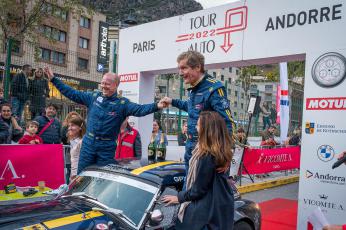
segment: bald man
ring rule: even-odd
[[[116,139],[118,136],[122,122],[129,116],[135,116],[140,117],[155,112],[159,109],[163,108],[164,104],[161,103],[155,104],[156,103],[141,105],[131,102],[126,98],[122,97],[117,94],[117,89],[120,83],[120,79],[115,73],[106,73],[103,77],[101,83],[102,92],[95,93],[78,91],[64,84],[56,77],[51,69],[45,66],[44,71],[55,86],[64,96],[77,103],[84,105],[88,107],[88,118],[86,127],[87,129],[86,133],[83,139],[78,166],[78,174],[86,167],[93,164],[102,165],[106,165],[114,162],[114,155],[116,147]]]

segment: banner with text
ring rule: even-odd
[[[57,189],[60,185],[65,183],[64,176],[64,168],[63,149],[62,145],[0,145],[0,188],[2,188],[9,183],[13,183],[17,186],[38,186],[38,181],[44,181],[46,186],[52,189]]]
[[[278,148],[268,149],[254,149],[256,148],[249,149],[245,149],[244,158],[244,164],[246,168],[250,174],[258,174],[284,170],[299,168],[300,162],[300,146],[295,146],[293,147]],[[242,172],[245,174],[245,171]]]

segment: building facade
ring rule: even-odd
[[[41,10],[46,14],[37,29],[37,42],[35,45],[31,43],[25,38],[21,40],[14,40],[14,45],[12,49],[11,76],[20,70],[23,65],[27,64],[31,65],[33,69],[41,68],[48,65],[52,68],[57,77],[69,85],[79,90],[90,91],[97,89],[102,77],[102,72],[97,71],[98,65],[97,61],[99,37],[99,24],[106,21],[106,16],[96,12],[91,15],[87,13],[78,15],[66,11],[62,8],[56,5],[47,4]],[[62,96],[58,90],[50,84],[50,100],[61,105],[62,111],[62,118],[74,105],[78,109],[86,110],[84,108],[80,108]],[[0,75],[4,77],[4,65],[6,58],[5,42],[1,40],[0,59]]]

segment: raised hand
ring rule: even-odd
[[[47,66],[46,66],[42,69],[44,69],[44,73],[48,76],[49,80],[53,80],[52,79],[54,76],[54,74],[51,68]]]

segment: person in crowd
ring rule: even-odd
[[[23,137],[19,140],[18,144],[43,144],[43,141],[40,136],[37,135],[38,127],[39,127],[39,123],[35,121],[28,121],[26,124],[26,132]]]
[[[266,130],[262,132],[262,141],[260,145],[266,147],[272,147],[279,144],[275,140],[275,136],[276,126],[274,125],[270,125]]]
[[[15,75],[12,80],[11,83],[11,92],[12,110],[13,114],[17,117],[17,119],[21,120],[22,115],[26,101],[28,100],[29,92],[29,81],[28,77],[30,76],[32,72],[32,68],[31,66],[27,64],[23,66],[22,71]]]
[[[245,144],[246,133],[245,135],[245,130],[241,127],[239,128],[238,129],[236,135],[235,141],[235,145],[239,146],[240,147],[248,147],[249,145],[248,141],[246,139],[246,143]]]
[[[66,116],[62,124],[61,133],[61,139],[63,144],[65,145],[69,145],[68,136],[68,125],[70,120],[74,118],[78,117],[82,119],[81,115],[78,112],[74,111],[70,111]]]
[[[35,119],[39,124],[39,131],[38,129],[39,134],[38,134],[42,139],[45,145],[46,144],[60,144],[61,142],[61,123],[56,117],[55,119],[57,112],[58,108],[56,104],[48,103],[45,109],[45,115],[39,116],[38,115]]]
[[[82,143],[82,139],[86,131],[86,125],[84,120],[79,116],[75,116],[75,117],[70,119],[68,125],[68,138],[70,145],[71,165],[71,169],[70,180],[72,180],[76,177],[78,168],[78,165],[81,147]]]
[[[43,70],[42,68],[38,68],[34,73],[34,79],[29,81],[29,85],[30,99],[31,97],[30,104],[31,118],[33,119],[37,116],[38,116],[42,115],[46,106],[46,98],[49,97],[49,90],[48,81],[44,75]]]
[[[12,116],[11,105],[8,103],[6,103],[1,105],[0,110],[0,144],[10,144],[13,142],[17,142],[21,137],[23,133],[22,129],[18,124],[17,120]]]
[[[279,144],[275,141],[275,140],[273,136],[268,137],[266,140],[264,140],[262,141],[260,145],[260,146],[267,147],[273,147]]]
[[[122,124],[120,128],[120,132],[118,136],[117,143],[116,151],[115,155],[115,159],[132,158],[134,158],[141,159],[142,153],[142,149],[141,138],[139,132],[135,128],[131,127],[131,126],[128,121],[129,117],[127,117]]]
[[[186,145],[187,137],[187,122],[184,122],[183,124],[181,133],[178,134],[178,145],[180,146],[184,146]]]
[[[272,104],[270,110],[270,114],[271,124],[276,124],[277,117],[277,113],[276,106],[275,104]]]
[[[262,141],[268,140],[271,136],[274,140],[274,135],[276,130],[276,126],[274,125],[270,125],[272,126],[269,126],[266,130],[262,132]]]
[[[68,128],[69,122],[71,119],[78,118],[82,119],[82,118],[79,113],[76,112],[76,111],[73,111],[69,112],[65,118],[65,119],[62,124],[61,133],[61,138],[63,145],[65,145],[64,149],[65,159],[66,174],[67,182],[69,182],[70,175],[71,173],[71,161],[70,148],[68,147],[70,144],[68,137]]]
[[[179,55],[177,59],[179,72],[185,83],[190,85],[189,92],[189,99],[186,101],[165,97],[160,100],[167,105],[171,105],[189,113],[188,114],[188,122],[187,123],[188,129],[187,133],[188,139],[186,143],[184,159],[185,160],[186,172],[188,172],[188,163],[192,155],[192,151],[195,147],[197,142],[197,136],[198,138],[196,127],[198,118],[201,111],[209,110],[218,112],[222,116],[226,123],[229,132],[231,136],[235,130],[235,124],[231,115],[230,106],[226,91],[222,83],[214,79],[204,71],[204,64],[205,60],[203,55],[201,53],[194,51],[187,51]]]
[[[0,88],[0,106],[3,104],[8,103],[7,99],[6,101],[4,97],[4,92],[3,88]]]
[[[218,172],[218,168],[223,168],[229,166],[232,159],[232,147],[234,143],[227,129],[225,121],[217,112],[209,111],[204,111],[200,113],[197,125],[197,129],[199,138],[196,147],[193,151],[192,157],[189,163],[190,167],[187,177],[186,190],[179,192],[177,196],[165,195],[162,199],[167,205],[180,203],[178,218],[176,229],[206,230],[211,229],[229,230],[233,229],[234,203],[234,199],[231,188],[227,181],[228,175],[226,172]]]
[[[161,135],[164,135],[164,143],[167,147],[168,143],[167,137],[162,130],[160,122],[158,120],[154,119],[153,124],[152,134],[154,137],[154,144],[155,146],[159,145],[161,139]]]
[[[263,102],[263,103],[260,107],[262,113],[263,123],[263,130],[267,129],[266,128],[271,126],[270,119],[271,111],[270,113],[269,108],[267,102]]]
[[[49,67],[45,67],[44,70],[49,79],[62,94],[76,103],[82,104],[88,107],[88,112],[87,129],[86,134],[83,139],[77,173],[79,173],[86,167],[93,164],[102,165],[106,165],[110,163],[114,163],[114,151],[116,148],[116,138],[118,137],[121,124],[128,116],[143,116],[157,111],[165,106],[163,102],[141,105],[131,102],[126,98],[122,97],[117,94],[117,89],[120,83],[120,77],[113,73],[106,73],[101,80],[101,86],[102,92],[82,92],[74,89],[62,83],[58,78],[54,77],[53,71]]]
[[[298,127],[294,129],[293,134],[294,135],[292,135],[286,140],[285,144],[288,145],[300,145],[301,143],[301,129]]]

